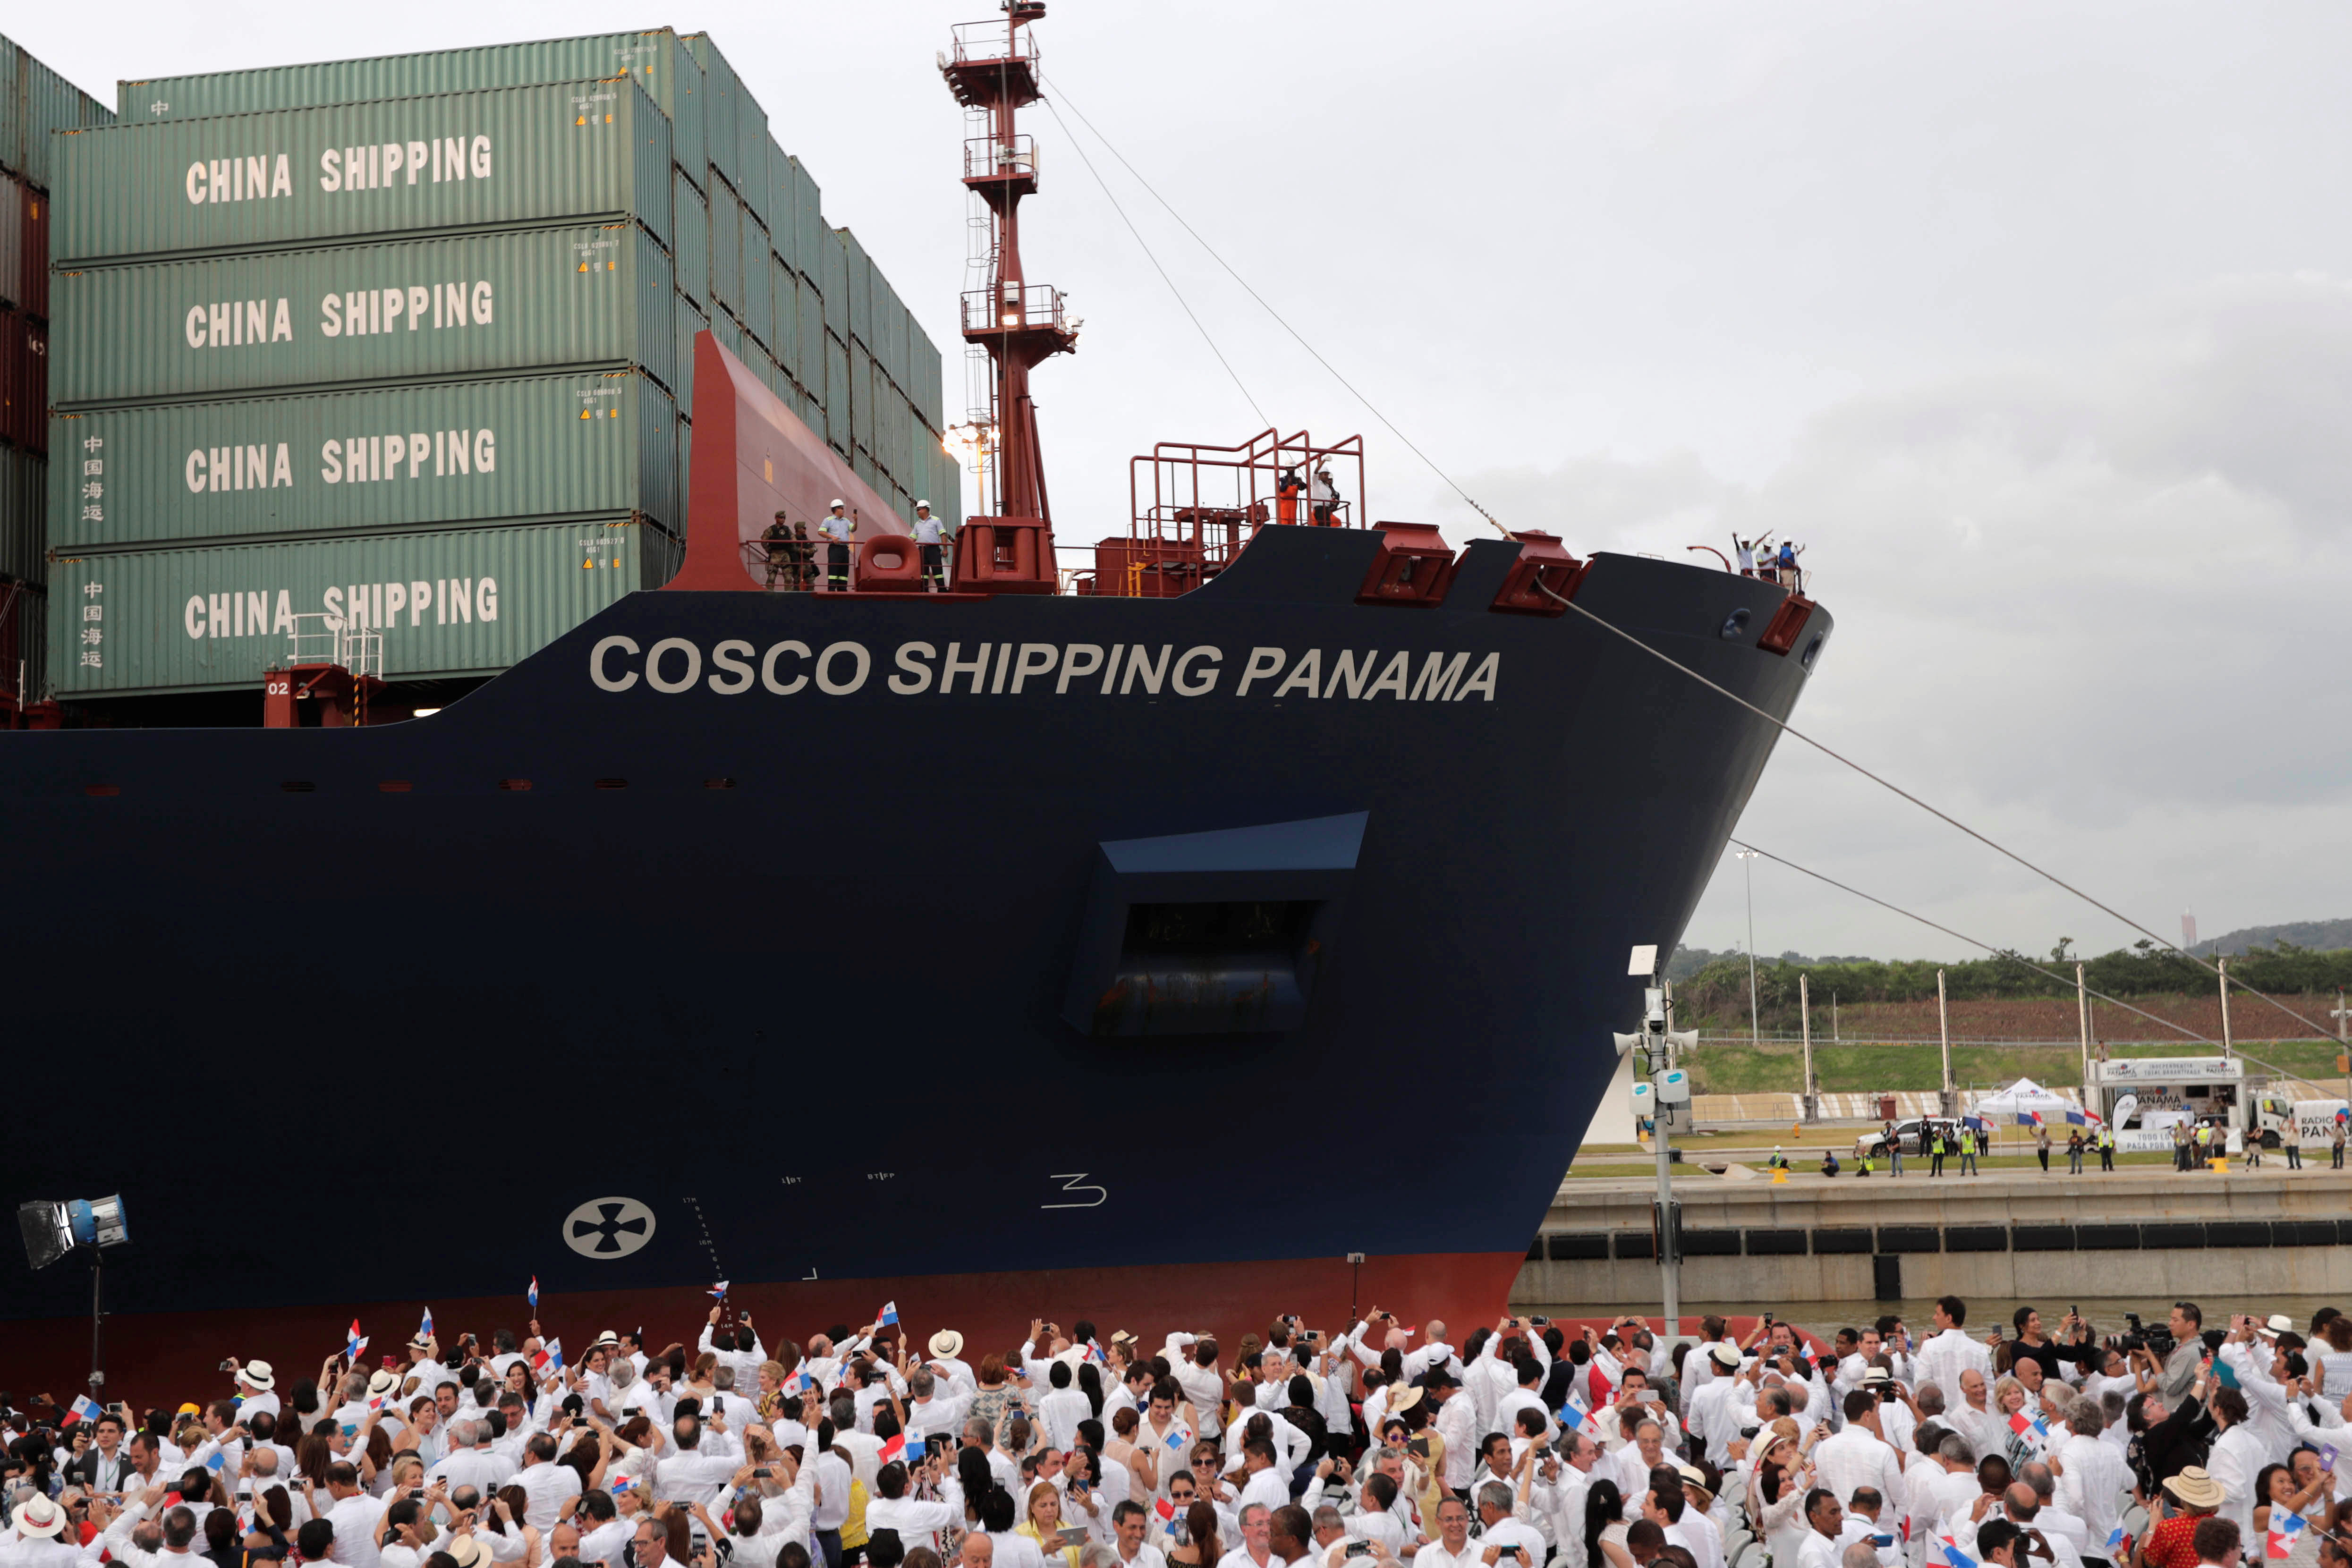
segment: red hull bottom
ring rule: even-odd
[[[1412,1325],[1443,1319],[1455,1343],[1473,1327],[1500,1316],[1524,1257],[1518,1252],[1371,1257],[1360,1266],[1330,1259],[1055,1270],[733,1285],[729,1304],[750,1316],[771,1343],[780,1335],[801,1343],[835,1324],[863,1325],[893,1301],[919,1347],[941,1327],[964,1334],[968,1362],[1018,1347],[1034,1318],[1094,1322],[1101,1337],[1128,1329],[1155,1351],[1171,1330],[1214,1333],[1229,1357],[1244,1333],[1264,1333],[1277,1314],[1295,1313],[1311,1326],[1343,1327],[1352,1308],[1383,1307]],[[218,1365],[225,1356],[271,1361],[283,1396],[341,1346],[354,1315],[379,1352],[398,1349],[429,1304],[446,1349],[457,1332],[473,1332],[487,1344],[497,1329],[522,1332],[529,1314],[520,1292],[500,1297],[108,1316],[105,1398],[137,1406],[226,1396],[233,1390]],[[641,1328],[650,1347],[695,1343],[709,1310],[701,1291],[678,1290],[542,1294],[540,1319],[575,1361],[600,1331]],[[89,1373],[89,1322],[84,1318],[9,1322],[0,1360],[0,1383],[19,1399],[51,1393],[70,1402]]]

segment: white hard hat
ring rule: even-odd
[[[926,499],[919,499],[915,504],[918,508],[927,509],[932,505]]]
[[[844,499],[836,497],[828,504],[828,509],[845,507],[846,503]]]

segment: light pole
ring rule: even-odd
[[[1737,850],[1734,855],[1742,861],[1746,890],[1746,903],[1751,1011],[1751,1049],[1760,1049],[1760,1030],[1753,925],[1752,875],[1752,862],[1760,852],[1750,850]]]

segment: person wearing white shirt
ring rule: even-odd
[[[1048,1446],[1066,1450],[1076,1445],[1077,1424],[1093,1416],[1092,1405],[1087,1396],[1073,1385],[1075,1375],[1069,1363],[1058,1360],[1048,1364],[1047,1378],[1051,1388],[1038,1402],[1038,1413]]]
[[[1151,1511],[1139,1502],[1130,1500],[1118,1503],[1112,1511],[1113,1545],[1118,1556],[1118,1568],[1165,1568],[1164,1552],[1148,1542]]]
[[[2269,1459],[2257,1433],[2249,1423],[2249,1404],[2242,1389],[2226,1387],[2215,1390],[2207,1402],[2221,1433],[2210,1447],[2205,1468],[2224,1490],[2224,1500],[2218,1515],[2236,1521],[2244,1539],[2253,1541],[2252,1511],[2257,1502],[2269,1500],[2254,1496],[2254,1482]]]
[[[1877,1568],[1896,1568],[1903,1559],[1899,1531],[1881,1521],[1889,1505],[1885,1497],[1873,1489],[1865,1489],[1850,1498],[1837,1544],[1842,1563],[1846,1549],[1859,1542],[1868,1544]]]
[[[1236,1422],[1226,1430],[1223,1446],[1228,1471],[1241,1464],[1246,1435],[1263,1419],[1267,1425],[1265,1436],[1276,1451],[1276,1463],[1286,1476],[1307,1463],[1313,1452],[1313,1438],[1276,1411],[1257,1411]]]
[[[716,1500],[744,1463],[740,1445],[719,1425],[706,1426],[698,1416],[689,1414],[675,1420],[670,1436],[677,1452],[662,1456],[657,1468],[654,1490],[656,1500],[686,1504],[699,1502],[707,1506]]]
[[[2053,1453],[2057,1473],[2053,1500],[2058,1508],[2084,1521],[2086,1557],[2106,1558],[2106,1543],[2120,1522],[2120,1500],[2132,1490],[2133,1479],[2123,1453],[2104,1440],[2105,1415],[2097,1405],[2084,1398],[2071,1407],[2064,1424],[2069,1434]]]
[[[1965,1333],[1966,1303],[1958,1297],[1948,1295],[1939,1299],[1933,1309],[1937,1332],[1920,1344],[1914,1358],[1919,1382],[1936,1382],[1952,1399],[1963,1371],[1975,1369],[1990,1382],[1990,1349]]]
[[[1798,1553],[1798,1568],[1841,1568],[1843,1552],[1838,1542],[1843,1523],[1843,1511],[1837,1498],[1825,1489],[1816,1488],[1806,1495],[1804,1513],[1809,1529]]]
[[[1971,1366],[1958,1373],[1957,1386],[1958,1397],[1949,1398],[1942,1419],[1947,1427],[1962,1437],[1979,1458],[2005,1453],[2011,1434],[2006,1416],[1990,1404],[1987,1375]]]
[[[1246,1443],[1243,1451],[1243,1462],[1246,1479],[1242,1488],[1239,1507],[1244,1511],[1253,1504],[1262,1505],[1269,1511],[1286,1505],[1291,1500],[1285,1471],[1276,1470],[1275,1451],[1271,1442],[1264,1439],[1255,1439]]]
[[[954,1435],[960,1428],[972,1396],[958,1390],[941,1388],[942,1377],[929,1365],[917,1368],[908,1380],[911,1398],[905,1406],[904,1427],[911,1443],[918,1443],[934,1434]]]
[[[1468,1539],[1469,1511],[1467,1503],[1458,1497],[1443,1498],[1437,1511],[1438,1535],[1410,1559],[1413,1568],[1482,1568],[1483,1548]]]
[[[1857,1387],[1844,1396],[1845,1428],[1815,1443],[1810,1454],[1818,1482],[1844,1505],[1859,1489],[1869,1488],[1885,1499],[1898,1495],[1902,1468],[1899,1457],[1880,1435],[1878,1400],[1871,1391]]]
[[[1424,1326],[1424,1337],[1423,1344],[1403,1355],[1403,1375],[1406,1381],[1413,1381],[1433,1366],[1443,1365],[1458,1381],[1465,1369],[1458,1353],[1444,1341],[1446,1326],[1442,1320],[1430,1320]]]
[[[877,1476],[877,1495],[866,1503],[865,1521],[868,1533],[884,1528],[897,1531],[902,1546],[909,1548],[926,1543],[924,1538],[939,1531],[962,1528],[964,1522],[963,1490],[951,1473],[944,1484],[940,1500],[926,1501],[909,1498],[909,1472],[906,1466],[895,1463],[882,1468]]]
[[[1171,1376],[1196,1416],[1199,1437],[1217,1437],[1221,1425],[1223,1389],[1217,1368],[1217,1347],[1213,1340],[1197,1339],[1192,1334],[1178,1333],[1169,1335],[1166,1353]]]
[[[582,1563],[618,1563],[625,1554],[635,1522],[634,1512],[638,1495],[632,1488],[618,1494],[630,1500],[631,1515],[624,1518],[612,1495],[600,1491],[585,1494],[580,1511],[588,1521],[588,1527],[579,1539],[577,1555]]]
[[[760,1365],[767,1358],[748,1313],[739,1314],[737,1325],[724,1329],[718,1327],[724,1303],[713,1305],[709,1321],[698,1338],[697,1350],[716,1354],[719,1364],[732,1368],[735,1375],[730,1386],[740,1389],[756,1387]]]
[[[2051,1568],[2083,1568],[2083,1559],[2075,1543],[2063,1531],[2052,1529],[2038,1520],[2040,1511],[2033,1489],[2022,1483],[2014,1483],[2004,1491],[2000,1516],[2021,1531],[2037,1533],[2050,1553]]]
[[[577,1470],[571,1466],[554,1464],[558,1452],[556,1440],[551,1434],[539,1433],[529,1438],[525,1452],[526,1463],[513,1479],[529,1496],[524,1523],[543,1531],[553,1527],[565,1501],[579,1495],[583,1489]]]
[[[327,1490],[333,1500],[320,1516],[334,1527],[334,1543],[331,1551],[331,1561],[347,1568],[379,1568],[375,1526],[388,1505],[386,1500],[374,1498],[361,1489],[356,1469],[347,1462],[337,1462],[328,1469]]]
[[[14,1568],[81,1568],[98,1563],[102,1552],[111,1551],[118,1559],[129,1561],[129,1527],[118,1541],[96,1536],[87,1546],[62,1539],[69,1521],[65,1510],[47,1496],[37,1493],[16,1508],[12,1527],[0,1540],[0,1560]],[[179,1554],[170,1568],[188,1568],[199,1562],[187,1549],[195,1536],[192,1527],[179,1542]],[[151,1563],[160,1554],[141,1552]]]
[[[1475,1492],[1482,1528],[1480,1558],[1495,1548],[1518,1548],[1516,1553],[1507,1550],[1495,1552],[1494,1559],[1496,1568],[1542,1568],[1549,1546],[1534,1526],[1514,1516],[1515,1495],[1511,1487],[1503,1481],[1488,1481],[1479,1486]],[[1709,1568],[1703,1561],[1700,1568]]]

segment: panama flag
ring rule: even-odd
[[[1947,1568],[1978,1568],[1977,1561],[1963,1552],[1952,1536],[1942,1536],[1937,1542],[1938,1552]]]
[[[531,1364],[534,1371],[543,1375],[562,1370],[563,1364],[560,1338],[550,1338],[531,1358]]]
[[[1089,1338],[1082,1360],[1090,1361],[1107,1365],[1107,1357],[1097,1340]]]
[[[1585,1405],[1571,1394],[1559,1413],[1560,1421],[1573,1432],[1597,1432],[1598,1423]]]
[[[368,1337],[362,1333],[358,1320],[354,1319],[347,1333],[346,1354],[352,1365],[356,1366],[359,1358],[365,1351],[369,1343]]]
[[[2070,1106],[2065,1113],[2065,1118],[2068,1124],[2074,1125],[2087,1125],[2086,1113],[2079,1109]]]
[[[2297,1538],[2305,1527],[2302,1516],[2274,1509],[2272,1515],[2274,1520],[2284,1515],[2284,1521],[2267,1531],[2266,1556],[2274,1559],[2284,1559],[2292,1553]]]
[[[69,1427],[79,1421],[87,1420],[95,1421],[101,1412],[101,1407],[88,1396],[79,1396],[75,1398],[60,1423],[61,1427]]]
[[[539,1283],[534,1274],[530,1280],[527,1291],[527,1302],[530,1309],[535,1312],[540,1298]]]
[[[2105,1554],[2112,1560],[2126,1555],[2128,1552],[2127,1542],[2130,1539],[2119,1523],[2111,1532],[2106,1543]]]
[[[1989,1130],[1989,1124],[1985,1119],[1979,1116],[1970,1115],[1963,1118],[1962,1125],[1965,1130],[1975,1132]]]
[[[1192,1436],[1190,1432],[1180,1427],[1171,1431],[1165,1441],[1168,1448],[1181,1453],[1191,1442]]]
[[[898,1312],[894,1301],[884,1303],[878,1317],[878,1323],[883,1326],[897,1325],[899,1322]]]
[[[883,1443],[877,1453],[877,1464],[886,1466],[903,1458],[907,1446],[904,1431],[894,1435]]]
[[[2042,1114],[2038,1112],[2019,1112],[2015,1118],[2017,1125],[2039,1127],[2043,1124]]]
[[[1155,1510],[1164,1528],[1171,1536],[1176,1529],[1176,1511],[1171,1500],[1164,1496],[1156,1500]]]
[[[425,1308],[417,1337],[420,1342],[430,1342],[434,1337],[434,1327],[432,1315],[429,1307]]]

